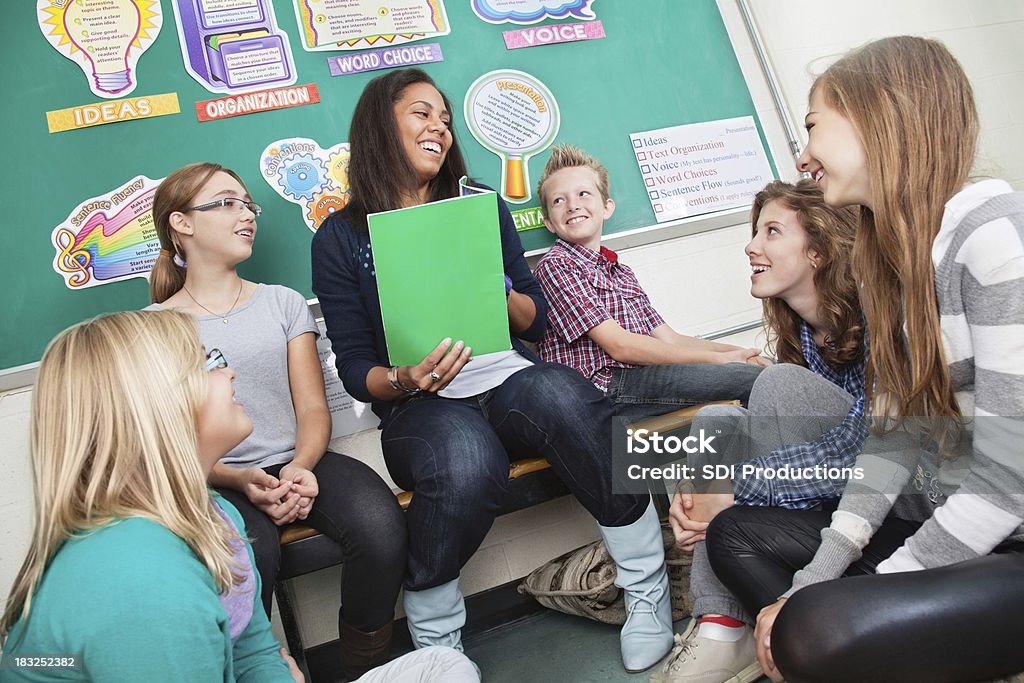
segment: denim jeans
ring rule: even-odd
[[[742,363],[721,364],[682,364],[641,366],[630,368],[611,368],[612,378],[606,394],[613,404],[616,415],[628,419],[640,419],[709,401],[728,400],[739,400],[746,406],[752,385],[762,370],[760,366]]]
[[[341,581],[342,607],[340,616],[344,622],[363,632],[375,631],[393,620],[395,603],[401,586],[406,550],[405,519],[392,491],[378,474],[364,463],[349,456],[327,451],[312,471],[317,478],[319,492],[305,524],[318,530],[341,546],[345,557]],[[261,598],[269,619],[272,596],[280,563],[279,529],[269,517],[251,503],[244,493],[229,489],[217,490],[238,509],[243,518],[262,582]],[[264,469],[277,478],[283,464]]]
[[[638,520],[648,504],[648,496],[612,495],[611,440],[611,406],[602,393],[575,371],[563,365],[541,363],[517,372],[495,388],[470,398],[450,399],[422,393],[396,405],[383,425],[382,450],[389,472],[398,485],[415,493],[406,515],[409,538],[408,570],[404,587],[410,590],[424,590],[453,580],[479,546],[501,508],[507,487],[510,455],[542,455],[585,508],[604,526],[624,526]]]

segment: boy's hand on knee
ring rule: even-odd
[[[674,495],[669,511],[669,522],[674,534],[677,546],[684,551],[692,552],[697,543],[704,540],[707,523],[691,520],[687,512],[693,508],[693,494],[687,491],[679,491]]]

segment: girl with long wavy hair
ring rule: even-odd
[[[61,680],[134,681],[303,680],[283,657],[259,600],[259,582],[241,518],[233,506],[207,489],[206,476],[218,459],[251,433],[252,425],[241,406],[233,401],[233,372],[217,349],[205,354],[190,318],[174,312],[126,312],[96,318],[63,331],[49,345],[42,358],[32,398],[31,445],[35,494],[35,526],[28,554],[14,582],[0,626],[4,652],[3,681],[42,680],[41,674],[56,671],[19,666],[19,656],[50,660],[48,665],[62,667]]]
[[[708,552],[718,577],[758,619],[754,637],[758,659],[773,681],[960,681],[988,679],[1024,670],[1024,621],[1024,493],[1024,365],[1024,196],[999,179],[970,179],[979,127],[970,83],[957,59],[938,41],[906,36],[879,40],[847,54],[819,76],[812,87],[806,123],[809,140],[798,164],[823,190],[828,205],[861,207],[854,249],[854,272],[860,286],[871,349],[867,370],[868,399],[876,423],[855,466],[863,475],[850,481],[831,520],[821,512],[783,511],[767,522],[750,509],[733,508],[722,513],[708,529]]]
[[[470,358],[472,350],[456,339],[445,339],[418,364],[397,366],[389,363],[366,215],[459,196],[459,180],[466,170],[453,129],[454,108],[424,71],[404,68],[369,81],[356,105],[351,124],[350,203],[319,227],[312,244],[313,290],[318,296],[337,359],[338,372],[350,395],[371,403],[382,420],[381,450],[394,481],[415,494],[407,511],[409,552],[403,601],[414,646],[444,644],[460,648],[466,611],[459,585],[459,572],[482,542],[502,504],[508,479],[509,451],[541,454],[596,520],[619,569],[617,583],[625,589],[628,617],[619,637],[624,666],[631,671],[649,668],[667,653],[672,644],[671,611],[660,526],[649,495],[612,494],[612,407],[604,395],[579,373],[563,365],[542,363],[516,338],[512,350]],[[500,197],[497,202],[509,329],[513,336],[538,342],[545,329],[547,303],[529,268],[509,210]]]
[[[779,364],[766,368],[754,383],[747,408],[711,405],[697,412],[690,433],[717,434],[719,460],[713,463],[691,455],[689,464],[699,473],[705,465],[744,465],[766,471],[850,468],[868,435],[864,421],[865,332],[850,261],[857,215],[850,209],[833,209],[824,203],[821,190],[810,179],[794,184],[774,180],[755,196],[751,212],[752,238],[745,248],[751,267],[751,294],[763,301],[765,332]],[[713,575],[703,538],[709,522],[722,510],[734,505],[802,509],[833,505],[846,483],[841,476],[792,477],[737,476],[729,481],[695,482],[681,482],[670,508],[670,520],[679,546],[694,553],[691,575],[694,620],[653,681],[717,683],[754,681],[762,674],[756,658],[750,617],[732,594]]]
[[[386,661],[390,651],[394,606],[400,588],[405,560],[405,519],[392,492],[378,474],[360,460],[328,450],[331,422],[316,341],[319,331],[303,296],[290,288],[248,281],[236,269],[253,254],[259,210],[238,174],[213,162],[190,164],[171,173],[161,183],[154,197],[154,221],[162,249],[151,274],[152,308],[171,308],[194,316],[206,347],[222,349],[239,371],[237,394],[253,421],[253,433],[211,468],[209,481],[244,517],[263,584],[261,599],[268,617],[280,561],[280,529],[297,519],[322,532],[339,546],[344,557],[338,625],[342,673],[351,679]]]

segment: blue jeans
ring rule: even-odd
[[[603,526],[623,526],[638,520],[649,502],[646,496],[612,495],[611,404],[592,384],[567,366],[541,363],[515,373],[496,388],[465,399],[450,399],[423,393],[395,405],[383,426],[382,451],[391,476],[399,486],[415,493],[406,515],[409,540],[408,570],[404,586],[410,590],[424,590],[457,578],[461,568],[478,548],[502,506],[507,487],[510,455],[542,455],[579,501]]]
[[[611,368],[612,378],[606,394],[613,404],[615,415],[629,419],[638,419],[657,415],[709,401],[730,400],[739,400],[746,405],[754,382],[762,370],[760,366],[742,363],[710,364],[701,363],[639,366],[630,368]]]

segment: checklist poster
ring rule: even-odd
[[[630,134],[632,146],[655,217],[659,223],[695,215],[749,205],[755,193],[774,178],[752,116],[684,125]]]

